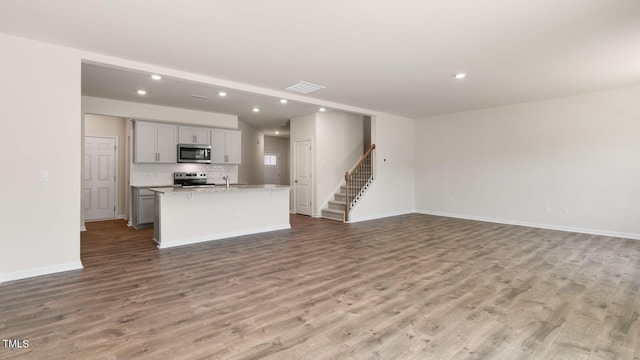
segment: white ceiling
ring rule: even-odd
[[[151,73],[87,63],[82,63],[82,95],[96,97],[167,106],[235,115],[242,121],[257,129],[265,130],[265,135],[285,137],[290,134],[289,119],[319,111],[320,107],[316,105],[290,100],[285,104],[281,103],[279,98],[241,91],[169,77],[163,74],[162,80],[152,80]],[[140,89],[145,90],[146,94],[142,96],[136,93]],[[218,96],[219,91],[224,91],[227,95],[223,97]],[[208,97],[209,99],[196,98],[191,95]],[[260,109],[257,113],[253,111],[254,107]]]
[[[640,84],[640,0],[535,0],[529,1],[495,0],[474,1],[462,0],[363,0],[359,1],[329,0],[219,1],[213,0],[166,1],[148,0],[1,0],[0,5],[0,32],[59,44],[155,65],[281,91],[298,80],[310,81],[327,87],[308,96],[317,99],[416,118]],[[455,80],[452,76],[461,70],[470,74],[463,81]]]

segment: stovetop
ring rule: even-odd
[[[174,186],[183,186],[181,187],[190,186],[190,187],[197,186],[208,186],[207,181],[207,173],[187,172],[174,172]]]
[[[200,188],[215,187],[215,184],[196,184],[192,185],[174,185],[175,188]]]

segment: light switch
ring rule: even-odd
[[[38,178],[40,182],[48,182],[49,180],[49,175],[47,170],[40,170],[38,174]]]

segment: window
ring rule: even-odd
[[[277,156],[275,155],[264,155],[264,165],[267,166],[276,166],[277,164]]]

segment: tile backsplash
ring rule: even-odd
[[[173,172],[207,172],[207,181],[211,183],[224,183],[223,176],[229,175],[231,183],[238,183],[238,165],[201,164],[179,163],[181,164],[147,164],[133,163],[131,167],[131,186],[156,186],[173,185]]]

